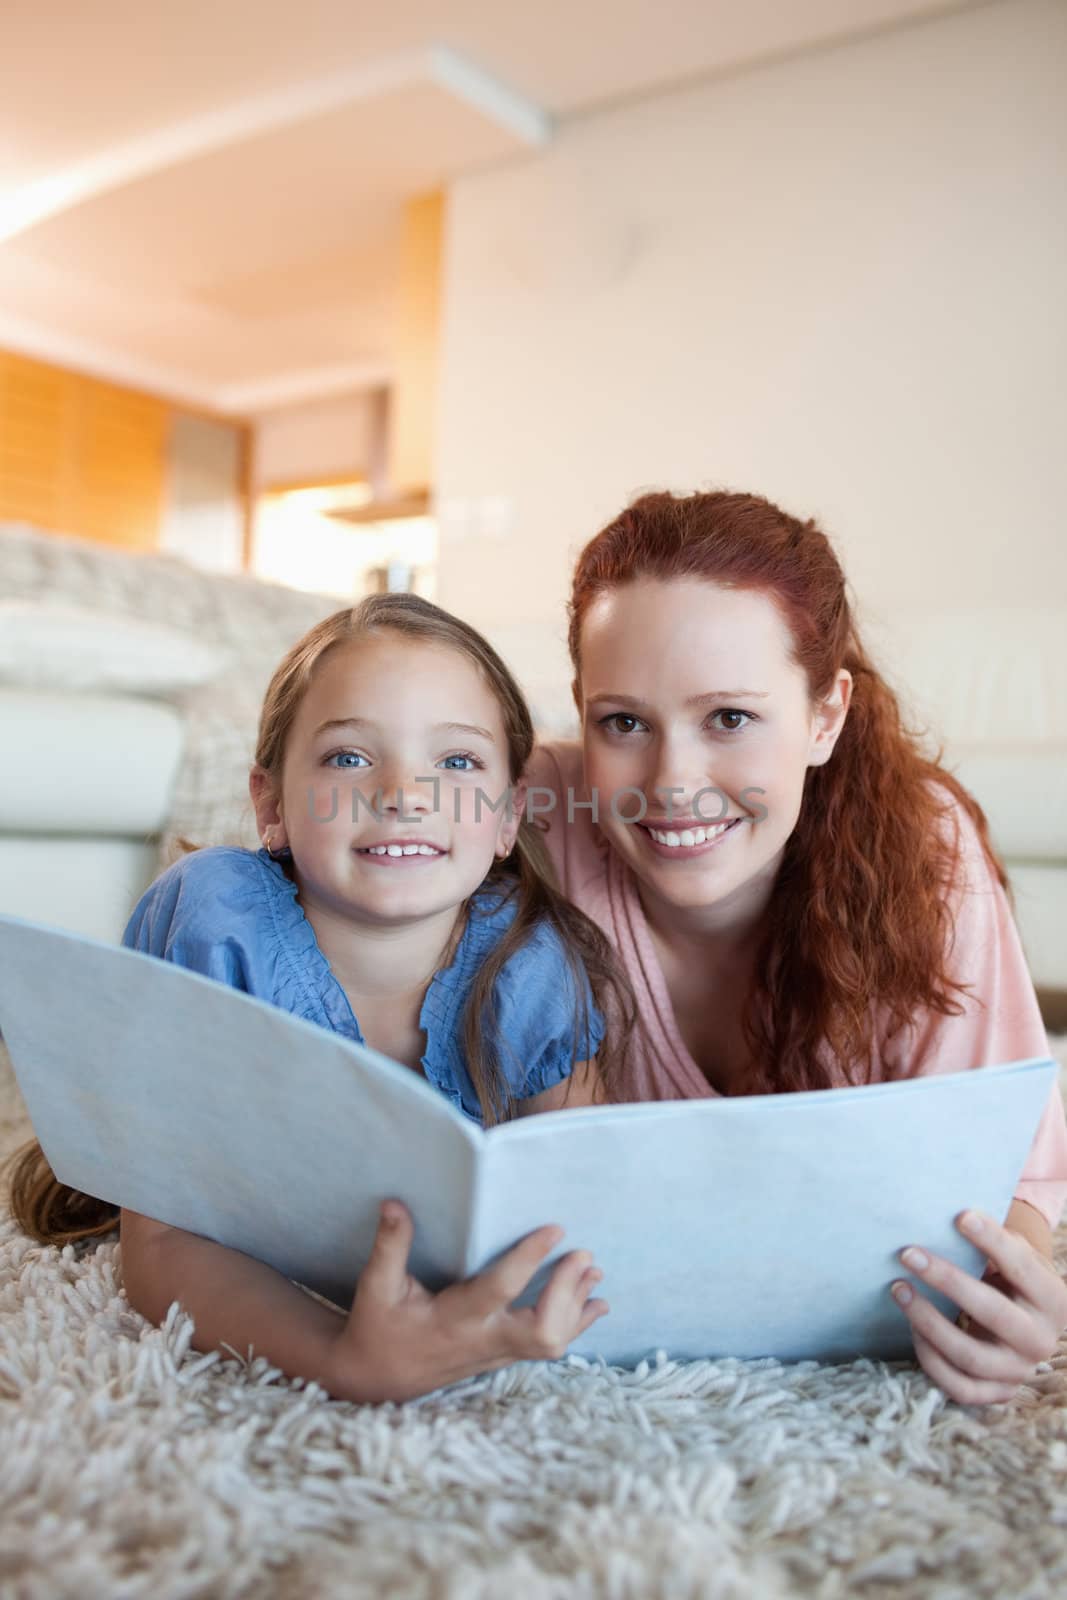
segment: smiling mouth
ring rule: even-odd
[[[734,817],[717,824],[679,830],[669,830],[649,827],[645,824],[639,824],[643,832],[659,846],[674,850],[690,849],[715,843],[729,832],[744,819],[740,817]]]
[[[416,857],[436,859],[444,858],[448,852],[427,844],[410,842],[402,843],[398,842],[357,848],[355,853],[377,859],[387,858]]]

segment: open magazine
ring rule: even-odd
[[[153,957],[0,916],[0,1026],[37,1135],[58,1178],[80,1190],[242,1250],[346,1308],[373,1241],[381,1198],[401,1198],[416,1218],[412,1272],[433,1289],[478,1271],[534,1227],[555,1222],[567,1231],[554,1257],[579,1246],[594,1251],[611,1310],[570,1348],[628,1365],[661,1348],[674,1358],[722,1356],[836,1360],[910,1355],[911,1329],[888,1292],[902,1246],[918,1242],[980,1276],[986,1260],[953,1226],[966,1206],[1004,1218],[1056,1076],[1054,1061],[1034,1060],[894,1083],[792,1094],[575,1109],[536,1115],[484,1131],[410,1069],[248,996]],[[525,1299],[537,1293],[552,1263],[546,1263]]]

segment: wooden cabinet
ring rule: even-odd
[[[44,529],[71,533],[136,550],[155,549],[159,543],[170,407],[160,399],[21,356],[0,351],[0,521],[23,521]]]

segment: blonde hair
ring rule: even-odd
[[[609,1032],[597,1055],[600,1096],[615,1098],[622,1059],[633,1029],[636,1009],[632,991],[602,931],[559,892],[540,832],[523,816],[511,857],[494,863],[483,885],[518,903],[513,920],[478,972],[461,1019],[465,1059],[486,1127],[507,1119],[515,1110],[503,1064],[508,1045],[500,1034],[495,1002],[495,985],[507,963],[546,920],[558,933],[579,1001],[574,1036],[577,1042],[588,1038],[587,977],[595,1004],[609,1020]],[[407,594],[374,595],[319,622],[288,651],[271,677],[259,719],[254,761],[280,790],[287,743],[300,706],[323,660],[336,648],[384,631],[429,645],[456,650],[475,665],[500,705],[506,738],[509,783],[518,785],[532,753],[535,735],[529,709],[514,677],[491,645],[471,626],[418,596]],[[60,1244],[99,1236],[115,1227],[118,1209],[59,1183],[35,1140],[16,1154],[11,1185],[11,1210],[22,1229],[40,1242]]]

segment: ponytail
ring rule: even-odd
[[[32,1139],[10,1157],[10,1203],[12,1215],[22,1230],[39,1243],[59,1246],[108,1234],[118,1225],[119,1208],[111,1203],[99,1200],[61,1183],[56,1177],[39,1143]]]

